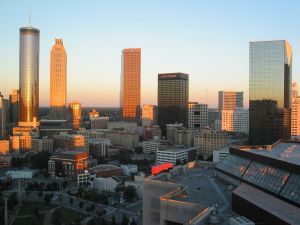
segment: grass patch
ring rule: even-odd
[[[64,223],[71,222],[75,222],[77,220],[81,220],[87,216],[83,214],[66,208],[60,208],[61,212],[61,222]]]
[[[46,210],[54,208],[54,205],[51,204],[49,205],[44,204],[46,203],[40,202],[23,201],[22,204],[22,206],[18,214],[19,215],[32,215],[34,210],[36,209],[41,210]]]

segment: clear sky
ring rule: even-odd
[[[19,28],[28,25],[29,10],[31,5],[32,17],[32,26],[41,30],[40,41],[40,105],[45,106],[49,105],[50,55],[50,50],[55,38],[62,38],[68,55],[68,101],[78,100],[85,106],[119,106],[120,73],[121,69],[121,49],[131,47],[138,47],[142,49],[142,104],[157,104],[157,74],[165,72],[182,72],[190,74],[190,101],[208,102],[210,108],[217,106],[217,90],[231,90],[244,91],[245,99],[245,105],[248,106],[248,81],[249,41],[264,40],[287,39],[293,47],[293,80],[300,83],[300,0],[218,0],[153,0],[149,1],[135,0],[71,0],[42,0],[0,0],[0,23],[1,27],[0,44],[0,91],[7,97],[12,89],[18,88],[19,68]]]

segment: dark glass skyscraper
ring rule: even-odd
[[[163,74],[158,74],[158,123],[162,130],[163,135],[166,135],[166,124],[176,123],[183,123],[187,128],[188,122],[188,111],[189,89],[189,78],[188,74],[180,73],[167,73]]]
[[[30,123],[36,119],[38,122],[39,118],[39,40],[40,32],[38,29],[31,27],[24,27],[20,29],[20,38],[19,73],[19,89],[20,93],[19,104],[19,122],[23,122]]]
[[[249,140],[251,144],[270,144],[280,139],[290,139],[291,131],[290,123],[291,119],[291,92],[292,70],[292,48],[288,42],[284,40],[278,40],[276,41],[266,41],[250,42],[249,77]]]

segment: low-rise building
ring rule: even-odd
[[[51,177],[55,177],[57,175],[65,176],[72,179],[77,179],[77,175],[83,173],[84,173],[84,171],[88,169],[88,163],[87,161],[89,157],[88,152],[84,151],[62,151],[56,150],[51,156],[48,162],[48,172]]]
[[[80,135],[70,134],[66,136],[66,150],[71,151],[88,151],[88,143],[84,136]]]
[[[134,132],[129,132],[117,130],[111,130],[113,131],[108,131],[105,136],[110,140],[113,145],[122,146],[123,149],[129,150],[133,149],[139,146],[139,134]]]
[[[121,168],[123,169],[123,174],[127,176],[133,174],[137,173],[137,169],[138,169],[136,164],[121,164]]]
[[[156,164],[161,164],[169,162],[175,165],[179,163],[187,163],[196,159],[196,152],[197,148],[193,147],[191,148],[181,147],[177,147],[173,146],[175,147],[170,147],[165,149],[161,149],[157,151],[156,156]]]
[[[157,150],[161,149],[165,149],[165,145],[164,144],[168,141],[159,139],[155,139],[153,140],[147,141],[143,141],[142,145],[143,147],[143,153],[148,154],[156,153],[157,151]]]
[[[90,183],[90,172],[89,174],[88,170],[86,170],[82,173],[77,174],[77,186],[79,187],[88,186]]]
[[[225,158],[226,158],[229,153],[229,147],[225,147],[217,150],[213,150],[213,162],[218,163],[224,159]]]
[[[201,156],[205,159],[212,156],[213,154],[213,150],[217,150],[228,145],[228,137],[227,133],[219,131],[215,131],[208,129],[204,129],[200,131],[199,131],[194,134],[194,146],[198,148],[197,151],[197,156]]]
[[[108,129],[109,117],[105,116],[100,116],[102,117],[96,117],[90,118],[90,121],[91,129]]]
[[[151,140],[155,139],[155,137],[161,138],[162,132],[159,126],[160,125],[153,125],[149,126],[145,126],[143,132],[144,141],[145,140]]]
[[[122,182],[118,177],[114,176],[105,178],[99,177],[93,177],[92,181],[90,181],[91,185],[91,188],[98,191],[102,191],[115,192],[115,190]]]
[[[96,157],[96,158],[101,156],[105,156],[107,155],[109,146],[111,146],[112,145],[110,140],[108,139],[102,138],[104,139],[93,140],[89,140],[89,152],[90,156]]]
[[[133,122],[121,121],[112,121],[114,122],[109,122],[108,125],[108,130],[113,130],[117,129],[119,130],[123,130],[127,132],[136,132],[136,131],[138,127],[137,123]]]
[[[99,129],[94,129],[92,130],[81,130],[77,131],[77,134],[80,135],[84,136],[86,140],[97,140],[105,138],[105,130]]]
[[[32,139],[32,148],[31,150],[35,152],[47,152],[52,153],[53,151],[53,139],[49,139],[49,138],[44,137],[42,138],[36,139]]]
[[[121,167],[116,166],[114,165],[102,164],[91,168],[89,168],[89,171],[91,175],[95,175],[97,177],[103,177],[105,178],[115,176],[121,176],[123,175],[123,171]]]

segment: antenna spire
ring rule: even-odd
[[[29,14],[29,26],[31,26],[31,7],[30,5]]]

